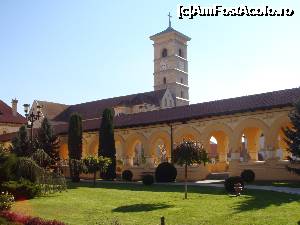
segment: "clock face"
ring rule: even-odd
[[[161,61],[160,64],[160,69],[162,70],[166,70],[167,68],[167,63],[165,61]]]
[[[178,65],[178,69],[184,71],[184,62],[180,61],[179,61]]]

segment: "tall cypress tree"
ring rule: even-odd
[[[285,140],[288,146],[288,151],[289,151],[295,156],[299,158],[300,158],[300,100],[294,104],[295,108],[290,114],[289,117],[293,126],[290,128],[283,129],[283,131],[286,137]],[[300,169],[295,168],[291,167],[286,168],[292,172],[294,172],[300,175]],[[299,161],[291,159],[292,163],[300,163]]]
[[[114,136],[114,127],[113,122],[114,114],[112,110],[107,108],[103,111],[102,115],[102,119],[101,124],[99,131],[99,143],[98,155],[101,156],[110,158],[111,162],[106,171],[101,173],[101,177],[104,179],[108,179],[111,180],[116,178],[116,152]]]
[[[80,167],[78,164],[81,159],[82,155],[82,119],[80,115],[76,113],[75,113],[73,114],[72,114],[69,120],[68,141],[69,160],[70,170],[70,174],[73,181],[77,182],[81,179],[79,177],[80,171]]]
[[[58,163],[60,159],[59,154],[59,142],[58,137],[54,134],[53,129],[47,118],[45,118],[42,123],[38,133],[38,139],[37,144],[38,148],[43,150],[48,154],[51,159],[51,168],[56,169],[57,169]]]

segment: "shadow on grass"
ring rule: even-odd
[[[235,209],[240,212],[252,210],[257,210],[266,208],[269,206],[279,206],[290,203],[295,202],[299,202],[300,200],[300,196],[298,195],[294,195],[285,193],[281,193],[272,191],[268,191],[250,190],[252,191],[247,190],[244,194],[244,196],[245,200],[236,205]]]
[[[271,191],[257,190],[246,190],[242,193],[242,197],[236,197],[242,199],[236,203],[235,208],[238,212],[246,211],[263,209],[268,207],[272,205],[277,206],[286,204],[297,201],[300,202],[300,195],[295,195]],[[98,182],[95,186],[91,183],[85,182],[79,183],[69,183],[68,185],[70,189],[83,188],[81,187],[90,188],[101,188],[113,190],[122,190],[139,192],[156,192],[179,193],[183,193],[184,189],[184,186],[155,184],[151,186],[146,186],[142,184],[134,183],[114,183]],[[199,186],[188,186],[188,193],[193,194],[205,194],[219,196],[227,196],[233,200],[231,201],[235,201],[235,198],[231,197],[225,192],[224,188],[220,188]]]
[[[75,183],[69,182],[68,185],[68,189],[87,188],[101,188],[119,190],[133,191],[154,192],[176,192],[181,193],[185,190],[183,185],[172,185],[171,183],[159,184],[154,184],[150,186],[146,186],[141,183],[132,182],[124,183],[103,182],[99,182],[94,185],[92,183],[86,182]],[[189,193],[197,193],[218,194],[222,195],[226,194],[223,188],[219,188],[200,186],[188,186],[188,189]]]
[[[121,212],[125,213],[130,212],[146,212],[150,211],[159,210],[172,207],[174,206],[170,205],[161,203],[159,204],[137,204],[121,206],[116,208],[111,211],[116,212]]]

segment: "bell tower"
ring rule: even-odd
[[[171,17],[169,12],[169,25],[167,29],[150,37],[153,42],[154,50],[154,90],[169,89],[173,96],[175,101],[176,106],[188,105],[189,103],[188,71],[187,50],[187,42],[191,40],[189,37],[179,32],[172,28],[170,19]]]

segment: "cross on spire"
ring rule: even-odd
[[[171,27],[171,21],[172,15],[171,17],[170,11],[168,15],[169,19],[169,27]]]

